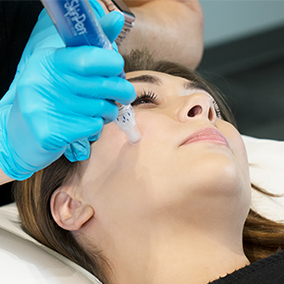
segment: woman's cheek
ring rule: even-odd
[[[167,136],[169,128],[174,124],[174,128],[176,129],[176,123],[167,115],[163,113],[153,110],[140,110],[135,112],[138,128],[142,136],[142,140],[145,139],[149,140],[149,139],[157,141],[161,139],[166,135]]]
[[[150,140],[154,138],[152,137],[157,137],[158,133],[162,131],[163,125],[165,125],[164,120],[162,117],[164,115],[160,115],[149,110],[135,110],[134,108],[135,113],[136,123],[139,131],[142,137],[140,144],[143,140]],[[123,132],[119,128],[115,123],[112,122],[104,126],[103,130],[99,139],[97,142],[100,146],[104,148],[109,144],[108,148],[119,148],[126,145],[130,145],[127,138]]]
[[[153,114],[149,111],[146,110],[142,111],[141,110],[135,112],[136,121],[138,129],[142,137],[142,139],[151,134],[152,130],[155,129],[155,121]]]
[[[124,143],[128,140],[124,134],[114,122],[112,122],[104,126],[101,135],[97,142],[98,146],[102,147],[102,145],[106,146],[107,145],[112,146],[110,145],[114,145],[118,146]]]

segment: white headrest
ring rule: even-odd
[[[46,247],[35,240],[28,235],[21,229],[16,205],[14,203],[0,208],[0,283],[17,284],[21,283],[38,284],[91,284],[89,283],[97,284],[101,283],[92,275],[90,273],[66,258]]]
[[[269,192],[278,195],[283,195],[280,197],[271,197],[263,194],[255,190],[252,190],[252,203],[251,207],[257,212],[265,217],[278,222],[284,222],[284,141],[279,141],[263,139],[259,139],[246,136],[242,136],[247,150],[249,163],[250,179],[252,183]]]

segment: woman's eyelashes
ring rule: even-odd
[[[137,95],[136,99],[130,104],[134,107],[136,107],[142,105],[146,105],[150,106],[154,104],[154,105],[158,105],[159,104],[157,95],[154,91],[150,90],[147,91],[145,90],[144,89],[142,93]],[[222,116],[220,108],[218,104],[214,98],[210,95],[214,109],[218,118],[222,119]]]
[[[144,104],[157,104],[157,95],[152,91],[143,91],[141,94],[137,95],[136,99],[130,104],[133,106],[133,107]]]
[[[219,106],[213,97],[212,96],[212,101],[214,109],[218,118],[222,119],[222,116],[221,111]]]

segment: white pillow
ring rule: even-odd
[[[36,241],[28,235],[21,229],[16,205],[15,203],[0,207],[0,283],[17,284],[21,283],[38,284],[91,284],[89,283],[97,284],[101,283],[90,273],[66,258]]]
[[[263,216],[275,221],[284,222],[284,141],[269,140],[267,139],[259,139],[242,135],[246,147],[248,156],[250,173],[250,178],[252,183],[271,193],[283,196],[279,197],[271,197],[263,194],[255,190],[252,190],[252,203],[251,208]]]

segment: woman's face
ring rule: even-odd
[[[116,226],[124,230],[138,224],[145,225],[155,221],[157,217],[162,218],[180,216],[188,221],[223,217],[225,223],[230,224],[232,218],[237,218],[241,223],[245,220],[250,204],[250,186],[247,157],[243,142],[239,133],[232,125],[221,118],[214,99],[204,90],[193,88],[190,81],[185,79],[158,72],[148,71],[135,71],[127,74],[127,79],[134,84],[137,94],[137,98],[133,105],[138,127],[142,135],[142,139],[138,145],[131,145],[123,134],[114,123],[106,124],[99,140],[92,144],[92,150],[90,160],[82,162],[81,195],[93,206],[96,216],[112,226],[113,230]]]

